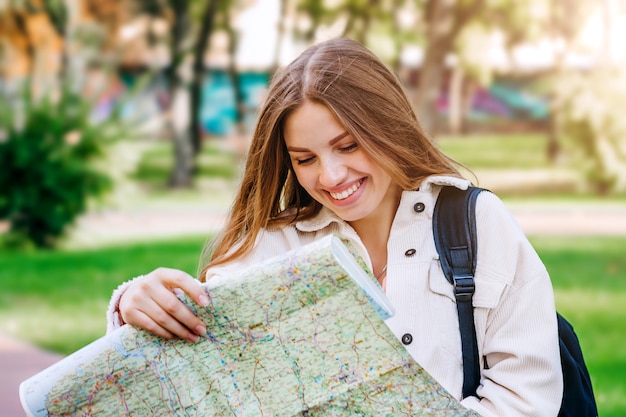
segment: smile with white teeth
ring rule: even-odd
[[[329,192],[330,195],[333,199],[338,200],[342,200],[347,198],[355,192],[361,186],[362,182],[362,181],[363,180],[359,181],[349,188],[339,193]]]

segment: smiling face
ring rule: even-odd
[[[325,106],[315,103],[305,102],[286,119],[284,127],[284,138],[298,182],[313,198],[346,221],[353,223],[385,220],[383,224],[388,223],[393,217],[399,200],[400,188],[392,182],[391,177],[362,150],[356,141]]]

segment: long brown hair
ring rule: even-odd
[[[349,39],[334,39],[310,47],[272,79],[267,97],[261,109],[248,154],[242,181],[223,232],[205,250],[205,257],[211,257],[201,274],[202,280],[208,267],[237,259],[251,250],[261,229],[285,226],[316,215],[322,207],[297,183],[284,142],[283,133],[284,120],[306,100],[325,105],[364,151],[375,159],[380,165],[403,190],[416,189],[425,177],[436,174],[459,175],[454,162],[438,150],[423,131],[401,84],[393,72],[369,50],[357,42]]]

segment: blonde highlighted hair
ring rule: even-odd
[[[205,254],[210,260],[201,273],[203,278],[208,267],[228,262],[243,256],[253,248],[257,234],[261,229],[282,227],[316,215],[322,207],[297,182],[283,138],[284,122],[291,113],[306,101],[325,105],[362,149],[378,163],[403,190],[417,189],[424,178],[434,174],[459,176],[454,162],[440,151],[423,131],[401,84],[392,71],[372,52],[357,42],[349,39],[334,39],[310,47],[291,63],[273,77],[267,97],[261,109],[248,154],[242,181],[223,232],[205,250]]]

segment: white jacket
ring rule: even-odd
[[[477,391],[478,397],[468,397],[461,403],[484,416],[556,416],[560,406],[563,389],[553,290],[546,269],[516,222],[500,200],[491,193],[480,193],[476,209],[478,252],[476,274],[476,292],[473,298],[477,339],[481,362],[481,384]],[[418,191],[403,192],[387,245],[388,259],[386,293],[397,313],[385,322],[395,335],[404,342],[409,353],[456,398],[460,399],[463,378],[458,317],[452,287],[443,275],[433,239],[432,214],[441,185],[451,185],[466,189],[470,182],[456,178],[439,176],[426,179]],[[331,233],[352,241],[371,269],[370,258],[360,238],[348,224],[324,208],[316,217],[279,230],[261,231],[252,253],[233,263],[208,270],[207,279],[233,271],[311,242]],[[124,286],[114,293],[109,314],[109,329],[114,328],[118,316],[114,310]],[[422,212],[414,210],[416,202],[424,204]]]

